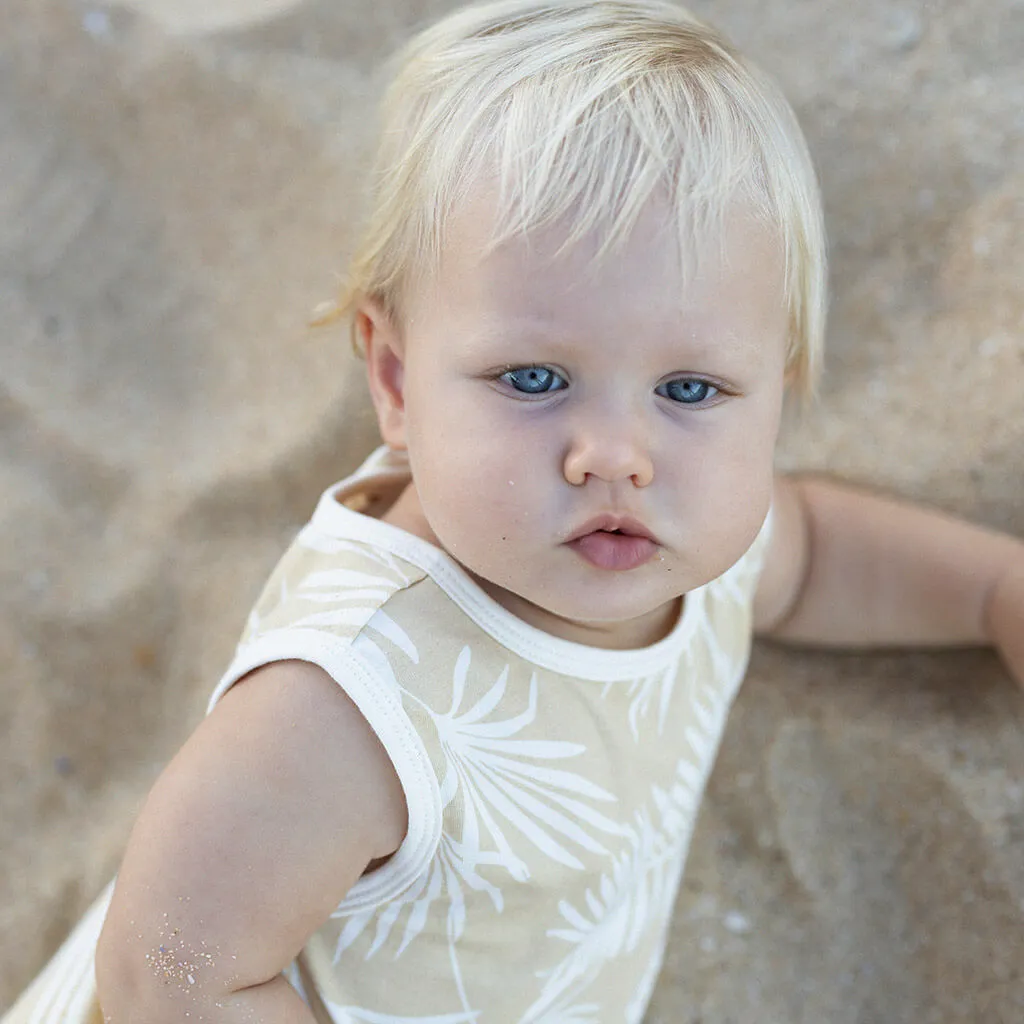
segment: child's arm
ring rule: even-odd
[[[156,782],[132,832],[97,953],[97,982],[105,1017],[117,1024],[195,1021],[279,1024],[313,1024],[313,1017],[281,973],[373,860],[388,856],[400,845],[407,826],[405,799],[391,763],[374,733],[338,685],[317,667],[301,662],[280,662],[258,670],[229,690]]]
[[[852,647],[881,646],[992,644],[1000,651],[1015,680],[1024,686],[1024,543],[1012,537],[984,529],[935,511],[820,478],[778,478],[776,486],[773,536],[755,603],[755,629],[759,634],[781,640]]]

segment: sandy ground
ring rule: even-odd
[[[360,374],[341,334],[310,335],[304,316],[334,288],[359,206],[359,171],[380,59],[417,23],[451,6],[446,0],[219,0],[140,0],[117,7],[38,0],[6,11],[0,36],[0,487],[0,688],[0,1006],[6,1005],[37,970],[115,869],[134,814],[160,768],[198,720],[263,577],[325,484],[351,470],[375,441]],[[702,816],[651,1023],[1018,1022],[1024,1020],[1024,700],[987,653],[841,655],[759,648],[731,723]],[[785,435],[782,466],[823,468],[897,491],[1024,535],[1024,14],[1020,0],[938,0],[928,3],[702,0],[694,4],[780,79],[799,110],[823,177],[833,256],[833,310],[827,378],[819,408]]]

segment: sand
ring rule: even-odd
[[[0,761],[0,1007],[27,983],[115,869],[136,810],[160,769],[199,719],[263,577],[326,484],[351,470],[376,442],[360,375],[342,331],[312,334],[303,327],[309,309],[331,294],[356,224],[361,169],[380,59],[419,22],[451,6],[444,0],[220,0],[139,0],[116,7],[38,0],[7,11],[0,39],[0,470],[0,650],[3,736]],[[1024,1020],[1024,700],[988,652],[844,654],[757,647],[698,826],[670,952],[649,1021],[690,1023],[1016,1022]],[[834,260],[828,372],[818,408],[786,429],[780,465],[825,470],[888,488],[1024,536],[1024,9],[1019,0],[940,0],[926,4],[705,0],[694,4],[780,79],[800,112],[822,177]]]

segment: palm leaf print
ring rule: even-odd
[[[685,677],[693,675],[694,652],[692,648],[665,669],[653,674],[636,678],[624,683],[616,681],[606,683],[601,691],[602,699],[625,684],[630,702],[628,716],[631,733],[635,742],[641,742],[641,726],[653,710],[655,714],[655,726],[658,736],[663,735],[670,707],[680,674]],[[712,670],[708,676],[718,686],[720,680],[726,680],[726,690],[731,694],[745,669],[745,658],[737,658],[714,641],[710,630],[701,630],[702,637]],[[709,591],[723,582],[723,577],[709,585],[709,590],[701,590],[687,595],[689,606],[686,613],[693,621],[706,618]],[[703,693],[706,688],[698,687],[687,700],[704,728],[708,728],[711,720],[706,709],[700,705],[700,696],[706,696],[716,708],[721,704],[717,690]]]
[[[329,610],[312,612],[294,621],[292,628],[330,628],[349,627],[356,632],[366,625],[380,633],[397,646],[414,662],[418,662],[418,653],[407,633],[389,616],[378,609],[392,595],[409,585],[411,580],[402,567],[389,553],[347,542],[334,542],[334,548],[347,554],[354,552],[362,555],[363,567],[359,569],[344,567],[322,569],[311,572],[301,579],[293,592],[294,599],[317,605],[330,605]]]
[[[365,1008],[342,1005],[325,1001],[333,1020],[339,1024],[469,1024],[479,1018],[479,1013],[474,1011],[425,1016],[400,1016],[376,1012]]]
[[[654,951],[626,1009],[626,1024],[639,1024],[643,1017],[649,1002],[661,969],[665,944],[663,939],[657,943]]]
[[[663,733],[666,717],[674,690],[680,664],[674,662],[664,671],[629,681],[627,693],[631,699],[628,718],[631,732],[635,742],[640,743],[640,719],[645,718],[653,705],[657,704],[657,731],[659,736]],[[607,683],[602,691],[602,697],[606,697],[613,688],[624,684],[618,683]]]
[[[500,887],[479,874],[482,868],[502,869],[519,882],[530,877],[526,861],[513,850],[513,842],[523,838],[539,851],[572,868],[583,868],[568,847],[571,842],[598,853],[608,853],[590,831],[622,837],[633,831],[594,809],[593,802],[615,802],[614,796],[578,774],[542,763],[576,758],[586,750],[578,743],[517,738],[536,719],[538,680],[532,673],[526,705],[499,718],[506,697],[510,670],[507,664],[474,704],[464,710],[471,666],[471,650],[463,647],[452,670],[452,706],[442,714],[425,707],[438,732],[447,765],[440,788],[443,808],[460,796],[463,808],[461,837],[444,833],[430,865],[409,889],[382,908],[372,908],[352,914],[341,909],[333,916],[349,918],[339,937],[334,962],[371,926],[375,932],[365,958],[376,955],[405,916],[396,958],[424,929],[435,901],[446,907],[446,931],[453,950],[465,927],[468,891],[485,892],[496,913],[505,907]],[[405,690],[406,699],[420,700]]]
[[[463,848],[471,863],[500,863],[519,882],[530,876],[524,860],[514,852],[506,831],[508,825],[540,851],[565,866],[581,870],[583,865],[567,846],[572,842],[594,853],[608,853],[587,827],[611,835],[623,835],[623,827],[594,808],[587,801],[614,802],[616,797],[578,774],[535,762],[574,758],[585,752],[583,745],[562,741],[518,739],[513,738],[535,721],[537,710],[537,674],[531,674],[527,707],[507,718],[491,719],[505,697],[510,668],[507,664],[475,705],[462,711],[471,659],[470,647],[463,647],[454,666],[452,707],[444,714],[431,713],[446,757],[446,773],[440,788],[445,807],[459,792],[464,802]]]
[[[687,780],[689,763],[680,761],[674,782],[668,791],[653,785],[650,802],[637,812],[630,838],[630,849],[615,856],[610,872],[603,872],[596,890],[586,889],[583,909],[563,899],[558,907],[564,926],[548,930],[547,935],[569,942],[573,948],[558,966],[539,975],[546,979],[541,995],[522,1018],[521,1024],[540,1024],[549,1020],[548,1012],[569,998],[576,999],[597,978],[605,962],[635,951],[654,926],[663,927],[671,908],[693,821],[696,795]],[[652,810],[657,813],[659,825],[652,820]]]
[[[435,901],[442,898],[448,905],[447,932],[451,941],[456,942],[462,935],[466,918],[466,902],[464,888],[485,892],[498,912],[504,908],[500,889],[479,876],[465,860],[460,844],[447,835],[442,835],[441,843],[431,864],[407,891],[396,897],[383,908],[373,908],[350,915],[343,911],[335,911],[334,917],[350,916],[340,935],[333,960],[337,963],[344,951],[352,945],[372,921],[376,919],[374,939],[365,955],[366,960],[375,955],[388,939],[403,911],[409,911],[400,945],[394,955],[397,960],[410,943],[425,927],[430,909]]]
[[[582,985],[576,990],[565,992],[552,1004],[522,1018],[519,1024],[601,1024],[601,1005],[597,1003],[577,1003],[573,1001],[586,986]]]

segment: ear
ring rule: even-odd
[[[358,306],[355,316],[355,327],[366,358],[368,383],[383,441],[393,450],[406,450],[404,387],[404,340],[398,326],[378,301],[365,299]]]

